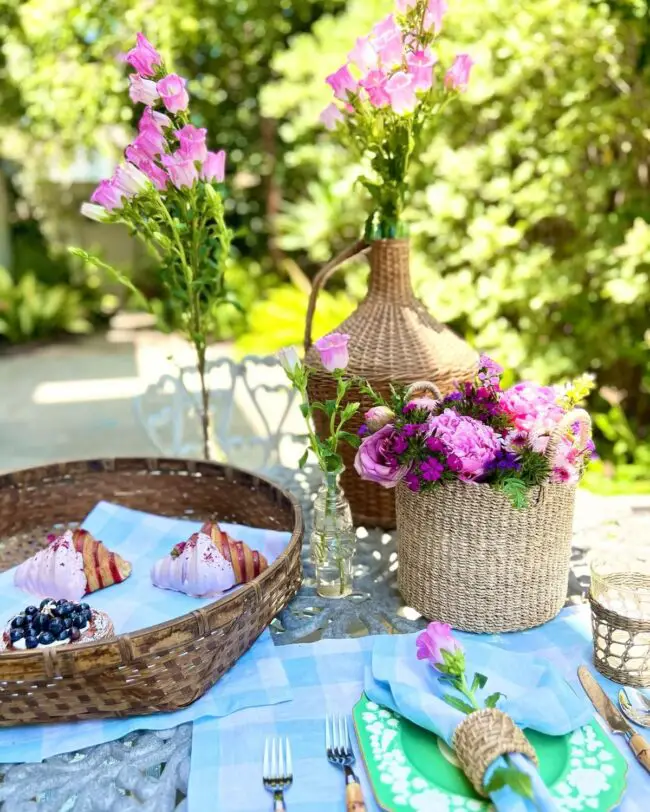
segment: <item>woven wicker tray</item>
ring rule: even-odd
[[[0,476],[0,571],[19,563],[45,545],[46,534],[78,522],[102,499],[147,512],[198,521],[217,520],[292,532],[287,548],[259,577],[227,597],[168,622],[100,642],[20,652],[8,652],[0,654],[0,726],[140,715],[178,710],[202,696],[246,651],[300,587],[302,576],[300,554],[304,529],[301,509],[295,498],[269,482],[245,471],[207,462],[166,459],[119,458],[55,464]]]

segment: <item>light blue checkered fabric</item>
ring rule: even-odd
[[[284,669],[267,630],[256,643],[218,683],[192,706],[174,713],[132,718],[0,729],[0,763],[36,762],[48,757],[117,739],[129,732],[140,729],[165,729],[206,716],[222,717],[245,708],[256,708],[290,699],[291,695]],[[114,551],[120,553],[134,565],[132,575],[123,584],[98,591],[87,598],[91,605],[108,613],[118,632],[128,632],[169,620],[211,602],[154,587],[150,580],[150,570],[154,561],[170,551],[174,544],[186,538],[201,527],[199,523],[159,517],[102,502],[96,506],[83,523],[84,527]],[[225,524],[221,526],[235,538],[243,540],[273,560],[288,542],[290,534]],[[32,601],[30,596],[13,586],[13,570],[0,574],[0,622],[3,628],[10,617]]]
[[[265,736],[290,736],[294,756],[294,783],[287,796],[288,807],[293,812],[328,812],[345,808],[343,783],[340,771],[328,764],[324,755],[324,718],[326,713],[349,713],[364,689],[364,674],[371,664],[373,645],[387,638],[364,638],[344,640],[325,640],[317,643],[280,647],[279,651],[293,694],[291,702],[255,710],[244,710],[223,719],[206,719],[194,724],[193,751],[188,800],[189,812],[255,812],[272,807],[260,780]],[[592,648],[588,606],[564,609],[556,619],[539,628],[522,633],[490,636],[460,635],[468,650],[476,641],[496,643],[506,651],[534,656],[548,662],[569,682],[577,695],[583,696],[576,674],[577,666],[591,662]],[[629,762],[628,787],[619,812],[648,812],[648,777],[619,736],[613,739]],[[377,812],[363,767],[358,766],[369,812]],[[619,688],[591,669],[612,699]]]

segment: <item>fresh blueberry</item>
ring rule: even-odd
[[[12,643],[14,643],[21,639],[25,636],[23,628],[15,628],[10,630],[10,639]]]
[[[49,631],[45,631],[40,634],[38,638],[38,642],[42,645],[49,645],[53,643],[55,639],[53,635]]]
[[[50,622],[50,618],[49,615],[43,613],[39,613],[35,618],[33,623],[34,629],[40,632],[43,632],[48,630]]]
[[[34,606],[29,605],[31,606],[26,607],[25,612],[26,615],[29,616],[35,615],[38,613],[38,609]]]
[[[69,602],[65,602],[60,606],[59,611],[59,615],[62,617],[66,617],[72,614],[73,610],[73,605]]]
[[[81,613],[81,616],[86,618],[86,619],[89,623],[92,618],[92,611],[89,607],[88,609],[83,609]]]
[[[88,619],[82,614],[78,614],[77,616],[79,621],[78,624],[78,628],[80,629],[84,629],[88,624]],[[74,621],[73,624],[74,626]]]
[[[70,630],[70,637],[71,641],[75,641],[80,639],[80,633],[79,629],[73,626]]]
[[[72,626],[72,620],[70,616],[69,616],[62,619],[63,624],[65,629],[70,629]]]
[[[74,627],[81,628],[81,624],[82,618],[78,613],[73,613],[71,616],[72,623]]]
[[[70,631],[67,629],[63,629],[58,635],[56,639],[60,641],[68,640],[70,637]]]
[[[39,643],[38,637],[34,636],[28,636],[25,641],[26,647],[28,649],[32,649],[37,647]]]
[[[85,603],[80,603],[79,606],[81,610],[90,610],[90,608],[89,604]]]
[[[26,619],[24,615],[15,616],[11,622],[11,629],[17,629],[25,626]]]
[[[56,638],[65,628],[62,620],[58,619],[53,619],[49,625],[49,632]]]
[[[51,598],[46,598],[41,602],[39,607],[41,610],[47,605],[56,602]]]
[[[67,599],[63,598],[56,600],[57,607],[58,606],[60,606],[68,602]]]

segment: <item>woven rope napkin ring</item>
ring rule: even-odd
[[[538,767],[538,760],[534,749],[521,730],[508,715],[497,709],[483,709],[470,714],[459,724],[454,733],[452,744],[464,773],[480,796],[487,797],[484,787],[484,780],[487,769],[498,757],[508,754],[519,753],[528,757]]]

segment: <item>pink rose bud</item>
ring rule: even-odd
[[[158,191],[164,191],[168,185],[169,178],[165,170],[150,160],[146,160],[138,167],[148,178],[153,184]]]
[[[148,188],[149,180],[146,175],[133,165],[128,163],[116,167],[113,177],[113,183],[117,189],[121,191],[124,196],[129,197],[136,195]]]
[[[175,133],[180,143],[179,153],[184,157],[196,161],[202,162],[206,159],[208,152],[206,144],[207,129],[203,128],[197,128],[189,123]]]
[[[181,155],[178,152],[172,155],[163,155],[161,159],[168,172],[170,178],[175,187],[179,189],[186,188],[191,188],[198,179],[198,171],[194,161]]]
[[[96,203],[105,208],[109,212],[115,209],[122,208],[122,201],[123,193],[121,189],[116,186],[112,180],[102,180],[92,194],[90,199],[92,203]]]
[[[437,621],[429,624],[426,629],[416,638],[417,654],[417,660],[428,660],[429,664],[438,670],[439,665],[444,665],[445,661],[442,652],[446,650],[447,654],[462,653],[463,649],[460,643],[452,636],[451,625]]]
[[[348,54],[348,60],[359,68],[360,71],[365,74],[369,70],[377,66],[378,60],[378,55],[375,49],[371,43],[369,37],[358,37],[355,46]]]
[[[84,216],[94,221],[103,222],[108,219],[108,212],[103,206],[85,202],[81,206],[80,212]]]
[[[189,103],[189,96],[185,88],[186,83],[185,79],[175,74],[169,74],[157,83],[156,87],[167,110],[172,113],[177,113],[186,109]]]
[[[365,422],[370,432],[373,433],[379,430],[392,422],[395,417],[394,411],[384,406],[377,406],[368,410],[365,415]]]
[[[346,334],[333,333],[322,338],[315,342],[315,346],[319,352],[321,361],[327,371],[332,372],[338,369],[343,370],[347,367],[349,361],[348,344],[350,336]]]
[[[129,95],[133,103],[143,103],[146,105],[151,105],[158,99],[159,95],[157,88],[156,83],[150,80],[142,78],[139,74],[130,74],[129,79],[130,84],[129,91]]]
[[[442,20],[448,8],[448,3],[444,0],[429,0],[424,20],[425,27],[429,30],[432,28],[436,34],[439,33],[442,27]]]
[[[319,117],[320,122],[329,130],[334,130],[337,123],[344,120],[343,113],[335,103],[330,103],[321,113]]]
[[[368,95],[370,103],[375,107],[380,108],[386,106],[390,103],[390,99],[386,90],[387,74],[380,70],[375,70],[368,73],[365,79],[361,80],[360,84]]]
[[[141,32],[136,35],[136,46],[127,53],[125,59],[137,72],[141,77],[149,77],[154,75],[156,66],[162,65],[162,58],[153,46]]]
[[[203,181],[222,183],[225,178],[225,171],[226,153],[224,149],[217,152],[208,152],[201,169],[201,177]]]
[[[145,129],[154,128],[158,130],[162,133],[164,129],[172,125],[171,119],[166,115],[156,111],[150,107],[146,107],[143,112],[139,122],[139,131],[143,131]]]
[[[150,158],[154,158],[165,151],[166,145],[166,141],[164,136],[157,128],[150,126],[141,129],[138,136],[134,139],[133,144],[139,151],[143,152]]]
[[[412,75],[403,71],[398,71],[391,76],[386,83],[385,89],[389,97],[391,106],[394,112],[398,114],[408,113],[413,111],[417,103],[417,98],[413,79]]]
[[[458,54],[452,66],[447,72],[445,76],[445,86],[449,89],[455,89],[459,91],[465,91],[468,84],[471,69],[474,63],[471,57],[467,54]]]
[[[409,72],[413,78],[413,83],[416,91],[426,91],[431,88],[433,81],[433,67],[436,60],[435,56],[429,48],[420,51],[410,52],[407,56],[407,61]]]
[[[337,71],[326,78],[326,82],[330,85],[336,97],[347,102],[348,93],[356,93],[358,84],[350,72],[348,64],[346,64]]]

